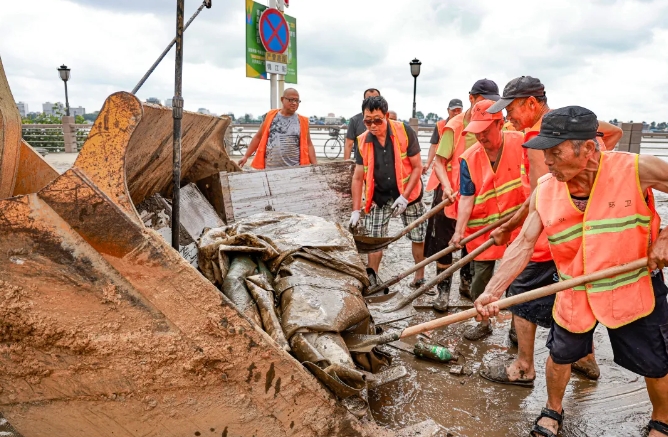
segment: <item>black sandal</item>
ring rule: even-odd
[[[548,437],[557,437],[557,435],[561,430],[563,421],[563,417],[564,413],[563,408],[561,414],[553,410],[547,408],[543,408],[538,418],[534,421],[534,425],[530,433],[530,437],[535,437],[539,436]],[[549,418],[558,422],[558,429],[557,434],[542,426],[538,425],[538,422],[544,417]]]
[[[651,420],[650,419],[648,426],[647,425],[648,432],[652,430],[655,430],[667,436],[668,436],[668,424],[659,421]]]

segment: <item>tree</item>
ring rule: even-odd
[[[252,114],[250,114],[246,113],[243,118],[244,122],[247,123],[251,123],[251,121],[253,118]]]
[[[342,124],[346,124],[347,122],[346,118],[342,116],[343,117],[339,117],[341,118],[341,122]]]
[[[653,129],[657,128],[656,127],[656,122],[654,121],[653,120],[650,124],[650,128]]]
[[[657,128],[661,130],[664,130],[668,128],[668,123],[664,122],[660,122],[659,124],[658,122]]]
[[[83,117],[84,120],[94,122],[96,119],[99,113],[99,111],[94,111],[96,112],[84,114]]]
[[[424,120],[424,115],[421,111],[417,111],[416,114],[416,118],[419,120]]]
[[[227,112],[227,116],[233,121],[237,121],[236,120],[234,113],[230,112],[228,114]]]

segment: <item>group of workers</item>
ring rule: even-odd
[[[607,328],[616,364],[644,377],[653,410],[647,429],[649,437],[668,436],[668,292],[661,269],[668,263],[668,230],[660,231],[660,219],[655,209],[653,189],[668,193],[668,164],[657,157],[612,151],[622,135],[620,128],[598,120],[593,112],[577,105],[550,110],[544,85],[536,78],[524,76],[510,80],[500,96],[497,84],[487,78],[476,81],[469,93],[470,106],[464,113],[461,100],[453,99],[448,106],[448,118],[436,124],[427,165],[434,164],[426,189],[434,191],[433,207],[447,199],[445,210],[408,234],[416,264],[452,244],[462,249],[462,257],[475,251],[491,238],[495,243],[460,270],[460,294],[474,301],[479,323],[465,331],[465,338],[476,342],[492,333],[490,319],[499,313],[497,302],[503,294],[512,296],[564,280],[645,258],[648,265],[632,272],[592,282],[512,307],[513,321],[509,335],[518,346],[518,356],[511,364],[493,363],[483,367],[479,375],[493,382],[532,387],[535,379],[534,346],[537,325],[549,329],[547,344],[550,353],[546,364],[547,402],[530,431],[531,436],[556,437],[562,426],[564,414],[562,400],[573,369],[595,380],[601,375],[594,357],[593,334],[599,322]],[[425,172],[416,133],[408,124],[390,119],[388,103],[375,88],[365,91],[361,112],[350,120],[344,156],[347,160],[354,149],[355,170],[352,184],[353,210],[349,225],[356,226],[361,219],[369,237],[387,237],[390,217],[400,216],[406,225],[424,214],[422,176]],[[271,112],[239,164],[258,151],[252,167],[264,168],[281,161],[299,165],[317,162],[306,124],[294,116],[299,100],[295,90],[286,90],[281,117]],[[437,283],[434,310],[447,311],[452,278]],[[468,236],[504,218],[501,226],[463,244]],[[368,256],[368,264],[377,274],[383,256],[381,250]],[[452,265],[452,254],[436,260],[438,274]],[[417,270],[411,285],[417,288],[424,283],[424,270]],[[290,132],[302,134],[288,139]],[[293,151],[285,157],[289,145]]]

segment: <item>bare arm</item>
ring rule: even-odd
[[[346,138],[345,140],[344,151],[344,160],[349,160],[351,155],[352,149],[354,142],[354,140]]]
[[[614,125],[604,121],[599,120],[599,127],[598,129],[603,135],[602,139],[605,144],[605,150],[613,150],[621,138],[623,134],[622,129]]]
[[[436,176],[443,187],[443,197],[449,199],[451,204],[456,201],[456,197],[453,192],[452,187],[448,178],[446,170],[447,160],[439,155],[436,155],[433,170],[435,172]]]
[[[357,211],[361,210],[362,198],[363,187],[364,181],[364,166],[357,164],[355,168],[352,180],[352,186],[351,186],[353,206],[353,211]]]
[[[423,174],[425,174],[428,170],[434,160],[434,159],[436,155],[436,151],[438,147],[438,143],[434,144],[431,144],[430,147],[428,154],[428,158],[426,164],[423,169]]]
[[[258,130],[252,139],[248,147],[244,156],[238,161],[238,166],[243,167],[247,161],[249,157],[253,155],[256,151],[258,149],[264,128],[264,121],[260,126]]]
[[[309,160],[311,165],[317,165],[317,160],[315,151],[310,134],[310,129],[307,133],[308,150]]]
[[[534,191],[537,185],[537,180],[541,177],[549,172],[548,168],[544,162],[544,154],[541,150],[531,149],[527,149],[529,164],[529,175],[531,190]]]
[[[496,272],[486,287],[484,292],[475,302],[475,307],[479,314],[478,320],[484,320],[499,313],[499,308],[495,303],[518,275],[522,272],[529,262],[533,253],[535,244],[543,229],[543,225],[535,205],[535,190],[531,198],[528,216],[519,235],[507,249]]]
[[[659,158],[649,155],[640,155],[638,171],[642,191],[645,192],[651,188],[668,194],[668,163]],[[657,239],[650,249],[648,267],[653,270],[659,268],[661,269],[668,265],[668,226],[659,235]]]
[[[459,202],[457,219],[455,231],[449,243],[451,245],[455,245],[461,248],[460,242],[463,238],[463,235],[472,212],[475,202],[475,196],[471,195],[472,196],[461,196]]]

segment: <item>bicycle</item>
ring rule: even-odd
[[[243,127],[237,127],[232,130],[237,133],[237,138],[235,142],[231,145],[229,143],[226,136],[224,141],[226,149],[230,150],[231,154],[237,152],[243,156],[250,143],[253,138],[249,135],[243,135],[239,134],[243,131]]]
[[[343,136],[340,132],[341,128],[339,127],[332,127],[328,129],[330,138],[325,142],[324,147],[324,155],[329,159],[334,159],[338,158],[342,151],[344,142],[345,142]]]

